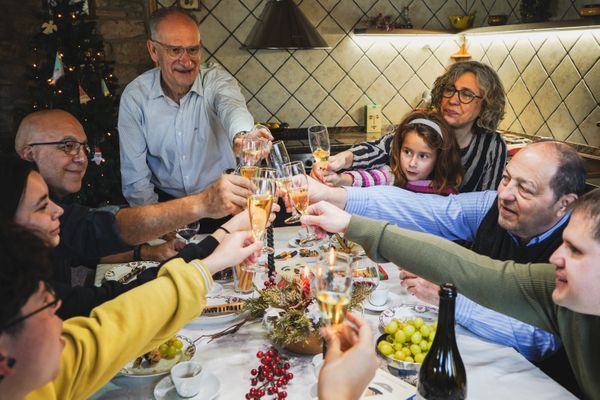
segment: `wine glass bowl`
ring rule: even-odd
[[[252,178],[253,192],[248,199],[248,208],[251,230],[255,240],[263,241],[268,223],[275,194],[275,183],[273,179],[264,177]],[[257,263],[250,265],[246,265],[243,269],[247,271],[257,271],[262,269]]]
[[[176,229],[176,234],[180,236],[184,240],[186,244],[190,242],[190,241],[198,232],[200,227],[200,223],[198,221],[188,224]]]
[[[330,155],[330,142],[327,127],[320,124],[319,124],[308,127],[308,132],[309,145],[315,161],[312,168],[324,169]]]
[[[365,255],[361,255],[359,256],[353,256],[350,266],[352,271],[353,285],[367,287],[371,294],[378,286],[380,281],[378,268],[377,264]]]
[[[316,298],[325,321],[328,326],[337,326],[343,322],[350,303],[352,283],[352,278],[350,266],[347,260],[335,258],[335,251],[331,250],[326,256],[319,259],[316,266]]]

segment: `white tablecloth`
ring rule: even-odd
[[[501,400],[510,399],[574,399],[571,394],[547,376],[513,349],[481,340],[457,326],[457,341],[467,372],[469,399]],[[250,369],[255,368],[258,364],[255,354],[270,345],[264,327],[258,322],[245,324],[237,333],[220,338],[210,343],[203,339],[198,343],[195,357],[220,378],[221,390],[218,399],[224,400],[243,399],[245,394],[249,389]],[[116,377],[91,398],[96,399],[153,399],[153,388],[164,377],[150,378]],[[289,400],[305,400],[311,398],[310,389],[315,383],[316,379],[311,361],[312,356],[298,356],[290,353],[292,369],[295,377],[287,390]],[[390,297],[393,304],[412,303],[418,301],[400,286],[398,278],[398,270],[392,263],[383,265],[389,275],[389,281],[382,281],[379,285],[390,288],[391,293]],[[287,247],[289,239],[299,230],[296,226],[275,229],[275,247],[278,252]],[[193,322],[183,329],[180,333],[192,339],[204,334],[218,332],[230,324],[213,328],[199,327]],[[378,329],[378,314],[365,311],[364,317],[371,325],[376,333]]]

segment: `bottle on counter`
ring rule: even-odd
[[[461,400],[467,398],[467,384],[465,368],[457,346],[455,334],[455,300],[457,295],[456,288],[450,284],[446,284],[441,287],[439,294],[439,312],[437,329],[433,343],[422,364],[419,372],[416,398],[428,400]]]

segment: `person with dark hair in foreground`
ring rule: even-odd
[[[362,245],[370,258],[378,262],[392,262],[435,283],[453,283],[462,294],[485,306],[551,332],[559,336],[566,351],[569,363],[583,392],[583,397],[589,399],[600,399],[600,332],[600,225],[600,189],[596,189],[580,198],[576,204],[569,222],[563,233],[563,242],[550,258],[551,264],[544,263],[518,264],[513,261],[501,261],[477,254],[445,239],[399,228],[388,223],[351,215],[326,202],[321,202],[309,207],[306,215],[302,217],[302,223],[329,232],[345,232],[345,237]]]
[[[261,249],[261,242],[252,242],[252,232],[238,232],[228,235],[217,249],[208,257],[187,263],[179,257],[166,262],[155,279],[95,308],[89,317],[72,318],[64,322],[55,314],[62,304],[48,282],[52,269],[50,259],[52,254],[50,246],[26,229],[3,223],[0,227],[0,257],[3,261],[0,269],[0,397],[8,399],[73,400],[88,398],[111,379],[128,361],[156,347],[201,313],[206,303],[205,296],[212,284],[211,275],[231,265],[241,262]]]

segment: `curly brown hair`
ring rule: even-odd
[[[437,193],[442,193],[445,189],[459,186],[462,180],[463,171],[458,144],[455,137],[450,132],[450,127],[439,113],[430,111],[431,112],[412,112],[397,126],[392,141],[391,161],[390,166],[395,178],[394,184],[399,187],[403,187],[407,184],[408,180],[401,168],[400,157],[405,136],[410,132],[414,132],[426,142],[430,147],[436,151],[436,162],[430,178],[432,182],[431,187]],[[418,118],[430,120],[440,127],[441,135],[430,126],[419,123],[409,123]]]
[[[482,103],[480,115],[477,119],[476,124],[488,131],[495,132],[505,113],[505,92],[501,80],[495,71],[487,65],[476,61],[465,61],[456,63],[450,66],[446,72],[435,80],[432,92],[432,101],[431,105],[436,109],[440,110],[444,87],[454,84],[459,77],[468,72],[473,73],[476,77],[478,86],[482,92]]]

